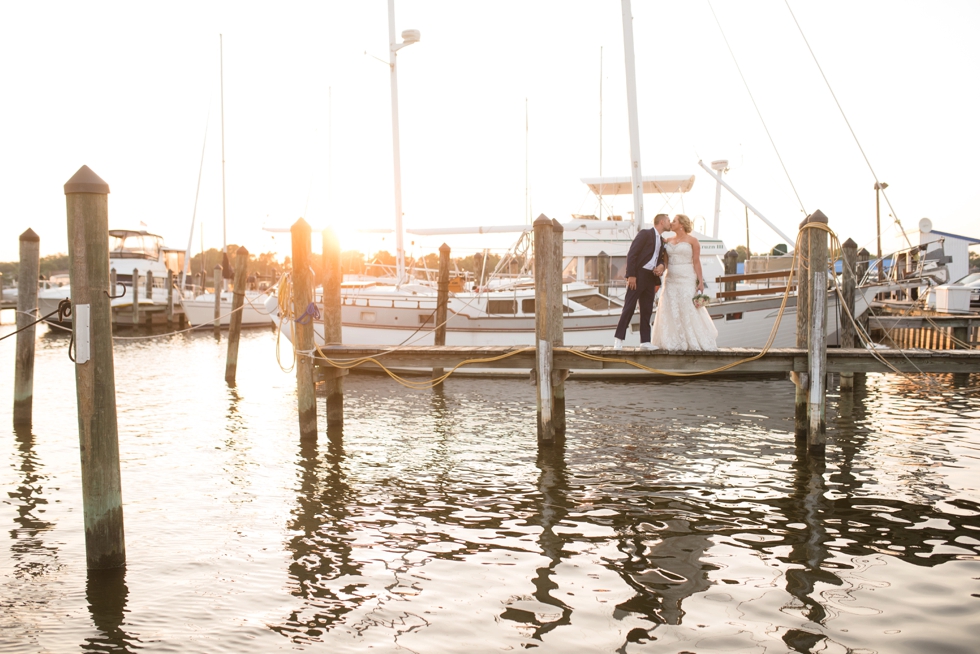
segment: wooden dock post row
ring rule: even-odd
[[[75,349],[75,370],[87,567],[91,569],[115,568],[126,564],[114,377],[111,312],[109,295],[108,208],[107,201],[108,185],[84,165],[65,185],[70,269],[71,273],[72,327]],[[133,289],[135,305],[138,280],[134,271]]]
[[[14,426],[30,426],[32,421],[33,384],[35,349],[35,326],[24,328],[36,319],[39,270],[39,236],[29,228],[19,237],[19,266],[16,328],[25,330],[17,334],[16,341],[13,420]]]
[[[225,381],[233,385],[236,380],[239,344],[242,322],[242,309],[244,304],[248,259],[249,253],[243,245],[236,252],[232,313],[230,317],[228,346],[226,364]]]

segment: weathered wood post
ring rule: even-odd
[[[553,418],[553,399],[551,379],[553,358],[551,334],[549,319],[549,286],[553,285],[554,276],[552,272],[554,251],[552,242],[553,232],[552,221],[542,214],[533,222],[534,238],[534,248],[536,363],[537,432],[539,444],[553,444],[555,437],[555,424]]]
[[[166,317],[168,325],[172,325],[174,316],[174,272],[168,268],[167,279],[166,283],[167,287],[167,302]]]
[[[221,296],[223,285],[223,273],[221,265],[215,265],[213,272],[214,294],[213,330],[216,335],[220,334],[221,314]]]
[[[236,256],[232,311],[229,323],[229,334],[225,378],[226,382],[234,384],[236,380],[238,352],[242,323],[242,316],[245,296],[248,259],[249,253],[243,245],[237,249]]]
[[[439,249],[440,254],[437,291],[437,306],[435,316],[434,346],[445,346],[446,340],[446,331],[448,316],[449,272],[451,248],[444,242]],[[444,373],[444,368],[433,368],[432,373],[433,378],[441,377]]]
[[[857,284],[861,284],[868,270],[870,258],[870,254],[864,247],[857,252],[858,260],[856,271]],[[871,312],[869,309],[862,314],[859,322],[865,334],[870,334],[869,330],[870,324],[870,316]],[[858,373],[863,375],[865,373]]]
[[[89,569],[115,568],[126,564],[114,377],[110,300],[107,294],[109,277],[107,184],[84,165],[65,185],[71,286],[73,336],[75,345],[75,369],[87,564]]]
[[[311,226],[301,217],[291,228],[292,254],[293,321],[290,327],[293,331],[293,341],[297,356],[296,365],[298,414],[301,440],[315,439],[317,435],[317,421],[315,397],[315,384],[313,376],[313,359],[310,353],[313,349],[314,339],[312,317],[307,314],[307,308],[313,301],[313,289],[314,277],[310,268],[311,250]]]
[[[322,257],[323,261],[322,292],[324,343],[333,344],[343,344],[342,314],[342,284],[343,278],[340,242],[332,228],[322,230]],[[343,377],[349,371],[339,368],[323,368],[325,375],[327,426],[328,434],[337,433],[343,429],[344,407]]]
[[[145,288],[145,292],[147,299],[152,299],[153,295],[153,282],[154,282],[152,270],[148,270],[146,275]]]
[[[552,281],[548,288],[548,311],[549,331],[553,347],[563,347],[563,324],[564,308],[563,285],[564,258],[563,253],[563,227],[558,220],[552,219],[552,244],[553,252],[551,266]],[[553,401],[553,416],[556,437],[563,438],[566,430],[565,401],[565,386],[564,381],[568,374],[567,370],[558,369],[552,371]]]
[[[16,339],[13,422],[14,426],[30,426],[32,422],[33,382],[35,350],[35,326],[25,327],[37,319],[37,304],[39,269],[39,236],[30,228],[19,236],[19,265],[16,328],[25,330],[18,333]]]
[[[826,342],[828,263],[828,233],[817,227],[810,227],[810,291],[811,323],[808,356],[809,384],[808,409],[808,426],[807,447],[810,454],[820,457],[824,456],[826,445],[826,379],[827,361]],[[829,219],[818,209],[809,216],[809,224],[827,225]]]
[[[809,345],[809,291],[810,281],[809,254],[810,230],[805,227],[810,218],[805,218],[800,224],[796,255],[797,272],[796,341],[797,348],[808,349]],[[807,415],[807,394],[809,378],[808,373],[804,372],[795,374],[796,387],[795,400],[795,433],[797,441],[805,441],[808,428]]]
[[[952,328],[952,338],[954,339],[951,344],[952,349],[968,349],[970,341],[969,338],[969,322],[965,325]]]
[[[132,296],[132,323],[134,327],[139,325],[140,318],[139,295],[139,289],[140,277],[138,268],[134,268],[132,274],[131,286]]]
[[[609,255],[601,250],[597,257],[597,274],[598,282],[597,284],[600,294],[604,295],[608,295],[608,289],[610,270],[610,262]]]
[[[855,311],[855,299],[857,260],[857,245],[850,237],[842,246],[842,292],[845,309],[840,312],[841,324],[840,347],[845,348],[854,348],[856,344],[856,330],[853,322]],[[841,372],[840,377],[840,390],[850,392],[854,390],[854,372]]]
[[[736,250],[730,250],[723,255],[725,276],[737,274],[737,262],[738,254]],[[724,289],[726,292],[735,291],[737,286],[737,282],[725,282],[725,287]],[[730,300],[734,298],[726,298]]]

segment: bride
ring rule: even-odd
[[[665,244],[668,260],[668,266],[664,283],[659,299],[651,336],[651,342],[653,346],[669,350],[717,350],[716,340],[718,333],[705,307],[697,308],[693,302],[694,295],[703,293],[704,285],[700,259],[700,242],[690,234],[693,229],[692,221],[685,215],[679,214],[670,222],[670,230],[676,235]]]

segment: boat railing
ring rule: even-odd
[[[715,278],[715,282],[720,285],[724,284],[727,290],[719,291],[715,294],[717,298],[723,300],[759,295],[768,295],[785,293],[790,271],[785,270],[776,271],[719,276]],[[757,284],[755,288],[735,289],[737,284],[747,282]],[[789,289],[795,290],[797,285],[795,278]]]

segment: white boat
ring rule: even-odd
[[[192,298],[181,297],[180,302],[189,325],[193,326],[213,324],[215,311],[215,297],[214,292],[198,294]],[[271,317],[265,305],[270,296],[267,292],[246,290],[242,311],[242,326],[260,327],[271,325]],[[220,301],[219,314],[221,327],[229,327],[231,318],[234,292],[230,291],[223,291],[220,295]]]
[[[168,291],[166,284],[169,270],[177,274],[183,265],[184,251],[166,247],[161,236],[142,231],[130,230],[109,230],[109,267],[116,272],[116,288],[110,291],[113,324],[132,324],[132,306],[135,298],[144,319],[147,314],[142,312],[165,312],[168,306]],[[66,285],[38,291],[38,308],[41,315],[46,315],[57,309],[62,299],[70,298],[70,285]],[[152,282],[148,285],[147,280],[152,275]],[[175,288],[174,296],[179,296]]]

